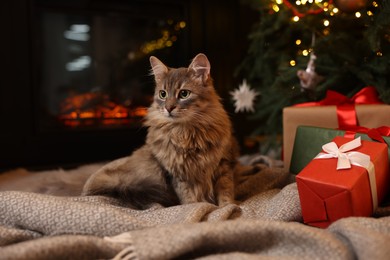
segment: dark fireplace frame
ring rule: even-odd
[[[18,167],[25,167],[35,169],[58,167],[70,167],[86,163],[109,160],[130,154],[133,150],[143,144],[146,131],[143,127],[128,128],[70,131],[40,131],[37,122],[37,107],[39,100],[37,93],[35,70],[38,63],[32,43],[34,39],[34,0],[16,0],[3,2],[0,11],[0,29],[3,34],[0,40],[0,49],[2,60],[0,78],[0,170]],[[252,23],[257,16],[253,10],[240,4],[240,0],[144,0],[140,1],[122,0],[68,0],[63,2],[63,9],[72,8],[71,5],[78,5],[78,8],[102,8],[109,3],[120,9],[129,3],[138,4],[141,12],[143,8],[154,8],[157,13],[160,5],[181,5],[186,11],[189,33],[188,52],[182,59],[188,61],[196,54],[200,52],[206,53],[212,64],[212,74],[217,90],[225,100],[229,99],[229,91],[238,84],[241,79],[233,78],[234,70],[241,61],[246,53],[247,41],[246,37]],[[233,111],[230,102],[225,102],[228,110]],[[236,132],[240,135],[242,128]]]

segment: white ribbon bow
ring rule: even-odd
[[[335,142],[331,142],[326,144],[321,147],[327,153],[320,153],[316,156],[316,160],[317,159],[338,158],[337,165],[337,170],[343,169],[347,169],[351,168],[351,164],[354,165],[366,168],[368,168],[370,163],[370,156],[359,152],[347,152],[361,146],[361,138],[359,137],[349,142],[344,144],[339,148]]]
[[[359,137],[355,139],[338,147],[335,142],[331,142],[326,144],[321,147],[327,153],[320,153],[313,159],[319,159],[338,158],[336,170],[345,169],[351,169],[351,164],[358,166],[363,167],[367,170],[369,177],[372,198],[373,206],[374,211],[378,204],[377,193],[375,172],[375,168],[373,164],[370,159],[370,156],[362,153],[354,151],[349,151],[361,146],[361,138]]]

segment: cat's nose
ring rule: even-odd
[[[176,108],[176,105],[172,105],[174,104],[170,105],[166,105],[165,107],[169,114],[170,113]]]

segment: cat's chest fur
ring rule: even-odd
[[[202,174],[208,172],[213,172],[218,165],[223,156],[229,141],[227,136],[217,130],[212,128],[196,127],[165,127],[157,129],[150,129],[148,134],[147,143],[151,148],[154,155],[159,162],[168,172],[174,176],[180,176],[184,179],[190,173]]]

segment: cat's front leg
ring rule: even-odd
[[[174,180],[173,185],[175,191],[180,201],[180,204],[187,204],[199,202],[193,188],[188,182],[180,180]]]
[[[214,186],[214,190],[217,201],[219,206],[223,206],[229,204],[235,204],[237,203],[234,198],[234,172],[231,166],[231,164],[226,161],[227,162],[221,162],[221,163],[218,167],[216,174],[217,174],[217,178]]]
[[[194,180],[187,180],[185,181],[177,179],[174,179],[173,184],[174,189],[176,193],[179,198],[181,204],[187,204],[191,203],[202,202],[215,203],[213,195],[212,188],[211,177],[209,183],[204,182],[200,183]]]

